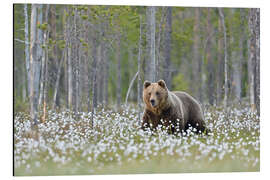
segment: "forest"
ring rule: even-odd
[[[227,171],[259,171],[259,159],[260,75],[260,9],[252,8],[223,8],[128,6],[37,4],[14,4],[13,41],[14,144],[15,175],[37,175],[127,173]],[[162,133],[152,136],[137,130],[143,111],[142,93],[144,80],[154,82],[164,78],[169,90],[179,90],[188,92],[202,104],[206,121],[214,135],[209,139],[196,135],[179,138]],[[152,168],[152,163],[170,159],[163,166],[168,166],[177,156],[195,169],[172,165],[167,170],[160,166]],[[190,162],[194,160],[208,159],[203,163],[193,166]],[[131,171],[133,167],[138,167],[138,163],[144,163],[144,168],[139,167],[137,171]],[[206,144],[212,144],[214,148],[205,147]],[[247,163],[246,167],[241,167],[241,163]],[[62,170],[56,171],[63,164]],[[85,150],[81,148],[89,144]],[[199,158],[197,147],[201,153]],[[160,144],[157,148],[154,143]],[[82,166],[89,168],[81,169]]]

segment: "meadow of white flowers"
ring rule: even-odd
[[[260,167],[260,126],[259,117],[247,107],[232,107],[227,110],[226,114],[222,108],[216,108],[212,107],[206,108],[204,113],[207,126],[212,130],[212,134],[208,136],[189,133],[183,136],[168,135],[165,131],[158,131],[154,133],[140,130],[140,123],[137,116],[138,112],[136,108],[128,106],[120,113],[110,110],[100,110],[94,116],[94,127],[90,127],[90,121],[91,113],[82,112],[77,115],[73,112],[67,111],[56,112],[52,111],[48,111],[48,117],[46,122],[38,125],[38,131],[35,135],[31,134],[31,128],[30,117],[26,113],[16,112],[14,116],[14,163],[15,175],[47,175],[94,174],[136,173],[205,172],[238,171],[259,171]]]

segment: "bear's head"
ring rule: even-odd
[[[159,80],[158,82],[154,83],[147,81],[144,82],[143,98],[145,105],[146,103],[146,108],[154,112],[158,112],[164,108],[166,106],[167,102],[168,94],[168,90],[167,88],[164,80]]]

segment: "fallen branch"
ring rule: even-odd
[[[138,75],[139,71],[136,72],[138,73],[136,73],[131,81],[131,82],[128,89],[125,101],[125,105],[127,105],[127,102],[130,91],[133,84],[135,80]]]

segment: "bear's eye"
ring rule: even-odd
[[[159,94],[159,92],[156,92],[157,97]]]
[[[151,92],[147,93],[150,95],[151,95]]]

